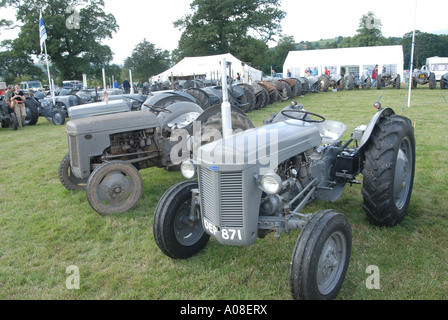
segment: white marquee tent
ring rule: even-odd
[[[252,81],[260,81],[262,78],[262,71],[260,71],[247,65],[232,55],[228,53],[229,54],[195,57],[186,57],[173,67],[154,77],[155,80],[165,81],[172,77],[179,78],[185,78],[194,76],[199,77],[205,77],[206,79],[221,80],[221,71],[222,69],[220,64],[224,56],[227,62],[231,62],[232,78],[236,77],[237,73],[240,73],[243,82],[248,83]]]
[[[289,69],[293,77],[300,77],[304,76],[305,70],[309,68],[312,70],[316,67],[320,75],[325,72],[325,66],[333,73],[341,74],[341,68],[345,68],[345,74],[353,73],[361,76],[362,72],[367,69],[371,72],[377,63],[380,74],[385,67],[387,73],[399,74],[403,80],[403,66],[404,62],[403,58],[403,49],[401,45],[395,46],[388,46],[366,47],[329,49],[315,50],[290,51],[285,61],[283,72],[285,77]]]

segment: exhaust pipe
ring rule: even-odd
[[[222,58],[221,64],[222,70],[222,79],[221,79],[223,95],[223,100],[221,108],[223,128],[223,137],[224,139],[232,136],[233,132],[232,128],[231,107],[229,100],[228,93],[227,70],[227,63],[225,58]]]

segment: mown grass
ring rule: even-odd
[[[288,283],[290,259],[298,232],[283,236],[277,242],[272,234],[249,247],[224,247],[212,239],[203,251],[191,259],[180,261],[169,259],[156,246],[152,232],[153,215],[158,200],[169,187],[183,179],[179,173],[156,168],[141,171],[144,183],[144,195],[136,209],[121,215],[106,217],[100,216],[90,207],[84,192],[70,192],[63,188],[58,179],[57,172],[60,161],[68,150],[64,126],[58,127],[41,118],[36,126],[26,127],[15,132],[9,129],[0,129],[0,299],[118,299],[243,300],[247,299],[288,300],[290,296]],[[308,110],[345,123],[349,132],[359,125],[367,123],[375,112],[371,105],[381,97],[382,104],[415,121],[416,148],[417,160],[415,182],[409,214],[401,224],[393,228],[377,228],[367,223],[362,207],[361,186],[347,187],[342,198],[336,203],[315,203],[306,209],[310,212],[333,208],[345,214],[351,222],[353,234],[353,246],[350,264],[345,282],[338,298],[346,300],[448,299],[448,278],[446,272],[448,261],[448,209],[447,165],[448,159],[447,131],[448,125],[447,105],[439,91],[421,87],[412,92],[412,107],[403,109],[406,91],[389,88],[382,90],[332,92],[308,95],[297,99]],[[290,102],[282,102],[248,114],[256,126],[261,123]],[[365,284],[367,277],[366,268],[371,265],[379,266],[380,273],[380,289],[368,290]],[[80,272],[80,290],[66,289],[66,267],[76,265]]]

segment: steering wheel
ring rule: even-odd
[[[302,110],[296,109],[298,110],[285,110],[281,111],[281,114],[288,118],[295,120],[298,120],[310,123],[321,123],[326,121],[326,119],[322,116],[317,114]],[[286,113],[302,113],[303,115],[301,118],[295,117],[292,115]],[[307,116],[310,115],[320,118],[320,120],[307,119]]]
[[[172,112],[172,111],[163,107],[159,106],[146,104],[144,102],[143,106],[147,107],[155,112],[159,113],[162,112],[168,113],[171,114]]]

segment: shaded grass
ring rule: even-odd
[[[299,232],[283,235],[278,242],[270,235],[249,247],[225,247],[212,239],[203,251],[191,259],[180,261],[169,259],[156,246],[152,232],[153,215],[158,200],[171,185],[183,180],[180,173],[154,168],[141,171],[144,183],[144,193],[140,203],[135,209],[124,214],[108,217],[99,216],[89,205],[84,192],[71,192],[64,189],[58,180],[57,171],[60,161],[68,150],[65,127],[57,127],[41,118],[36,126],[26,127],[15,132],[8,129],[0,129],[0,184],[2,195],[0,199],[0,299],[210,299],[214,300],[243,299],[257,299],[277,300],[290,299],[288,280],[290,259]],[[353,233],[353,246],[350,266],[339,299],[448,299],[448,279],[446,275],[448,260],[448,243],[446,232],[448,227],[447,148],[448,107],[439,91],[422,87],[413,91],[412,106],[402,111],[406,91],[387,88],[381,90],[332,92],[309,95],[297,99],[307,110],[324,115],[328,119],[345,122],[348,129],[345,139],[354,128],[369,121],[375,112],[371,105],[381,97],[382,107],[392,107],[396,113],[405,115],[415,122],[417,164],[412,200],[408,216],[401,224],[393,228],[377,228],[367,223],[362,207],[361,186],[347,187],[341,199],[335,203],[316,202],[306,209],[311,212],[332,208],[344,213],[350,220]],[[249,118],[258,126],[273,113],[288,105],[289,101],[275,104],[249,114]],[[370,265],[377,265],[380,271],[381,290],[368,290],[364,284],[368,276],[365,269]],[[67,277],[66,268],[75,264],[80,270],[80,290],[68,290],[65,285]]]

